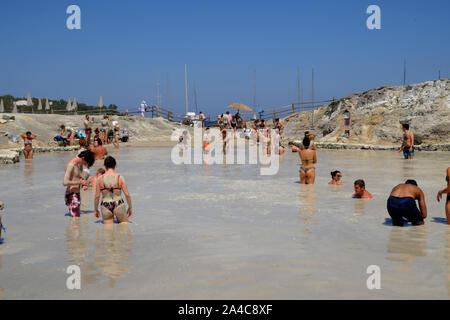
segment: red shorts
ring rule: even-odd
[[[80,217],[80,207],[81,203],[80,198],[80,193],[72,192],[66,192],[65,197],[65,202],[66,206],[68,206],[70,214],[74,217]]]

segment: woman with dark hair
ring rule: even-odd
[[[32,140],[36,138],[38,136],[35,134],[33,134],[29,131],[25,132],[27,133],[21,135],[21,136],[24,141],[24,148],[23,152],[25,157],[25,159],[32,159],[33,157],[33,153],[34,153],[32,145]]]
[[[109,224],[114,222],[114,216],[119,223],[128,223],[128,218],[132,216],[132,207],[131,198],[127,188],[127,186],[123,177],[115,173],[116,163],[115,159],[109,155],[104,162],[106,173],[99,177],[96,186],[95,200],[94,209],[96,218],[100,219],[100,213],[98,209],[101,194],[102,200],[100,204],[102,217],[105,224]],[[124,201],[122,197],[122,191],[127,199],[128,209],[126,209]]]
[[[345,182],[339,180],[342,178],[342,175],[340,171],[337,170],[332,172],[331,173],[332,180],[329,183],[329,185],[343,185]]]
[[[80,192],[80,186],[84,186],[87,185],[87,181],[82,178],[83,166],[91,167],[95,163],[94,154],[90,150],[86,150],[81,152],[78,156],[73,159],[67,164],[63,181],[63,185],[66,186],[65,202],[69,209],[69,211],[72,217],[80,217],[80,207],[81,203]]]
[[[450,224],[450,167],[447,168],[446,176],[447,188],[440,190],[437,195],[437,200],[439,203],[442,198],[443,194],[447,194],[446,203],[446,213],[447,223]]]
[[[298,152],[300,158],[302,162],[302,166],[301,166],[299,171],[301,184],[314,184],[315,180],[315,171],[314,164],[317,163],[316,152],[317,151],[309,149],[310,145],[310,140],[308,136],[303,139],[303,144],[304,150],[297,147],[291,142],[289,142],[289,145],[294,152]]]

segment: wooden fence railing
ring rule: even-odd
[[[265,108],[263,112],[260,113],[256,111],[250,112],[240,112],[240,116],[246,121],[249,121],[255,119],[272,120],[276,118],[282,118],[300,112],[310,111],[318,108],[324,104],[330,103],[335,100],[324,100],[324,101],[296,103],[276,108]],[[173,122],[183,122],[186,118],[185,114],[174,112],[159,106],[148,106],[146,109],[146,115],[151,114],[151,118],[162,117]],[[141,113],[140,108],[134,108],[126,109],[126,111],[121,110],[121,111],[104,108],[105,109],[85,110],[80,110],[76,112],[76,114],[81,115],[85,114],[94,115],[108,114],[113,115],[127,114],[132,115],[140,115]],[[75,111],[67,111],[63,109],[54,109],[52,110],[19,110],[19,113],[27,113],[44,114],[49,113],[71,115],[75,114]],[[209,124],[217,122],[219,116],[207,116],[206,120]],[[238,110],[230,110],[230,113],[234,113]]]

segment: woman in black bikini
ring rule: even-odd
[[[34,153],[32,145],[32,140],[36,138],[38,136],[35,134],[33,134],[29,131],[25,133],[21,135],[21,136],[24,141],[24,148],[23,152],[25,157],[25,159],[32,159],[33,157],[33,153]]]
[[[437,200],[439,203],[442,198],[443,194],[447,194],[446,205],[446,216],[448,224],[450,224],[450,167],[447,168],[446,178],[447,184],[447,188],[444,189],[439,191],[437,195]]]

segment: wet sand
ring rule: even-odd
[[[33,162],[25,161],[0,168],[0,199],[7,205],[3,215],[7,230],[0,248],[0,299],[108,299],[317,299],[389,299],[393,298],[410,299],[428,298],[445,299],[450,298],[450,227],[445,224],[444,203],[436,203],[436,192],[445,186],[444,173],[449,164],[450,152],[420,152],[414,161],[404,161],[399,153],[387,151],[318,151],[317,177],[315,187],[298,184],[298,154],[288,152],[282,159],[279,173],[274,176],[260,176],[256,165],[174,165],[170,160],[170,147],[139,148],[135,147],[110,151],[118,160],[117,172],[125,177],[132,197],[135,216],[130,225],[114,225],[113,230],[96,222],[91,210],[75,221],[65,215],[63,173],[67,162],[76,153],[37,154]],[[396,228],[387,223],[386,200],[392,187],[408,178],[416,179],[425,192],[429,214],[425,226]],[[375,197],[372,201],[350,199],[353,191],[352,181],[364,177],[368,189]],[[66,268],[74,264],[80,265],[82,277],[81,290],[68,290]],[[378,265],[381,269],[381,290],[367,290],[368,265]],[[341,187],[332,187],[327,184],[333,169],[340,169],[347,184]],[[92,199],[85,204],[91,209]]]

